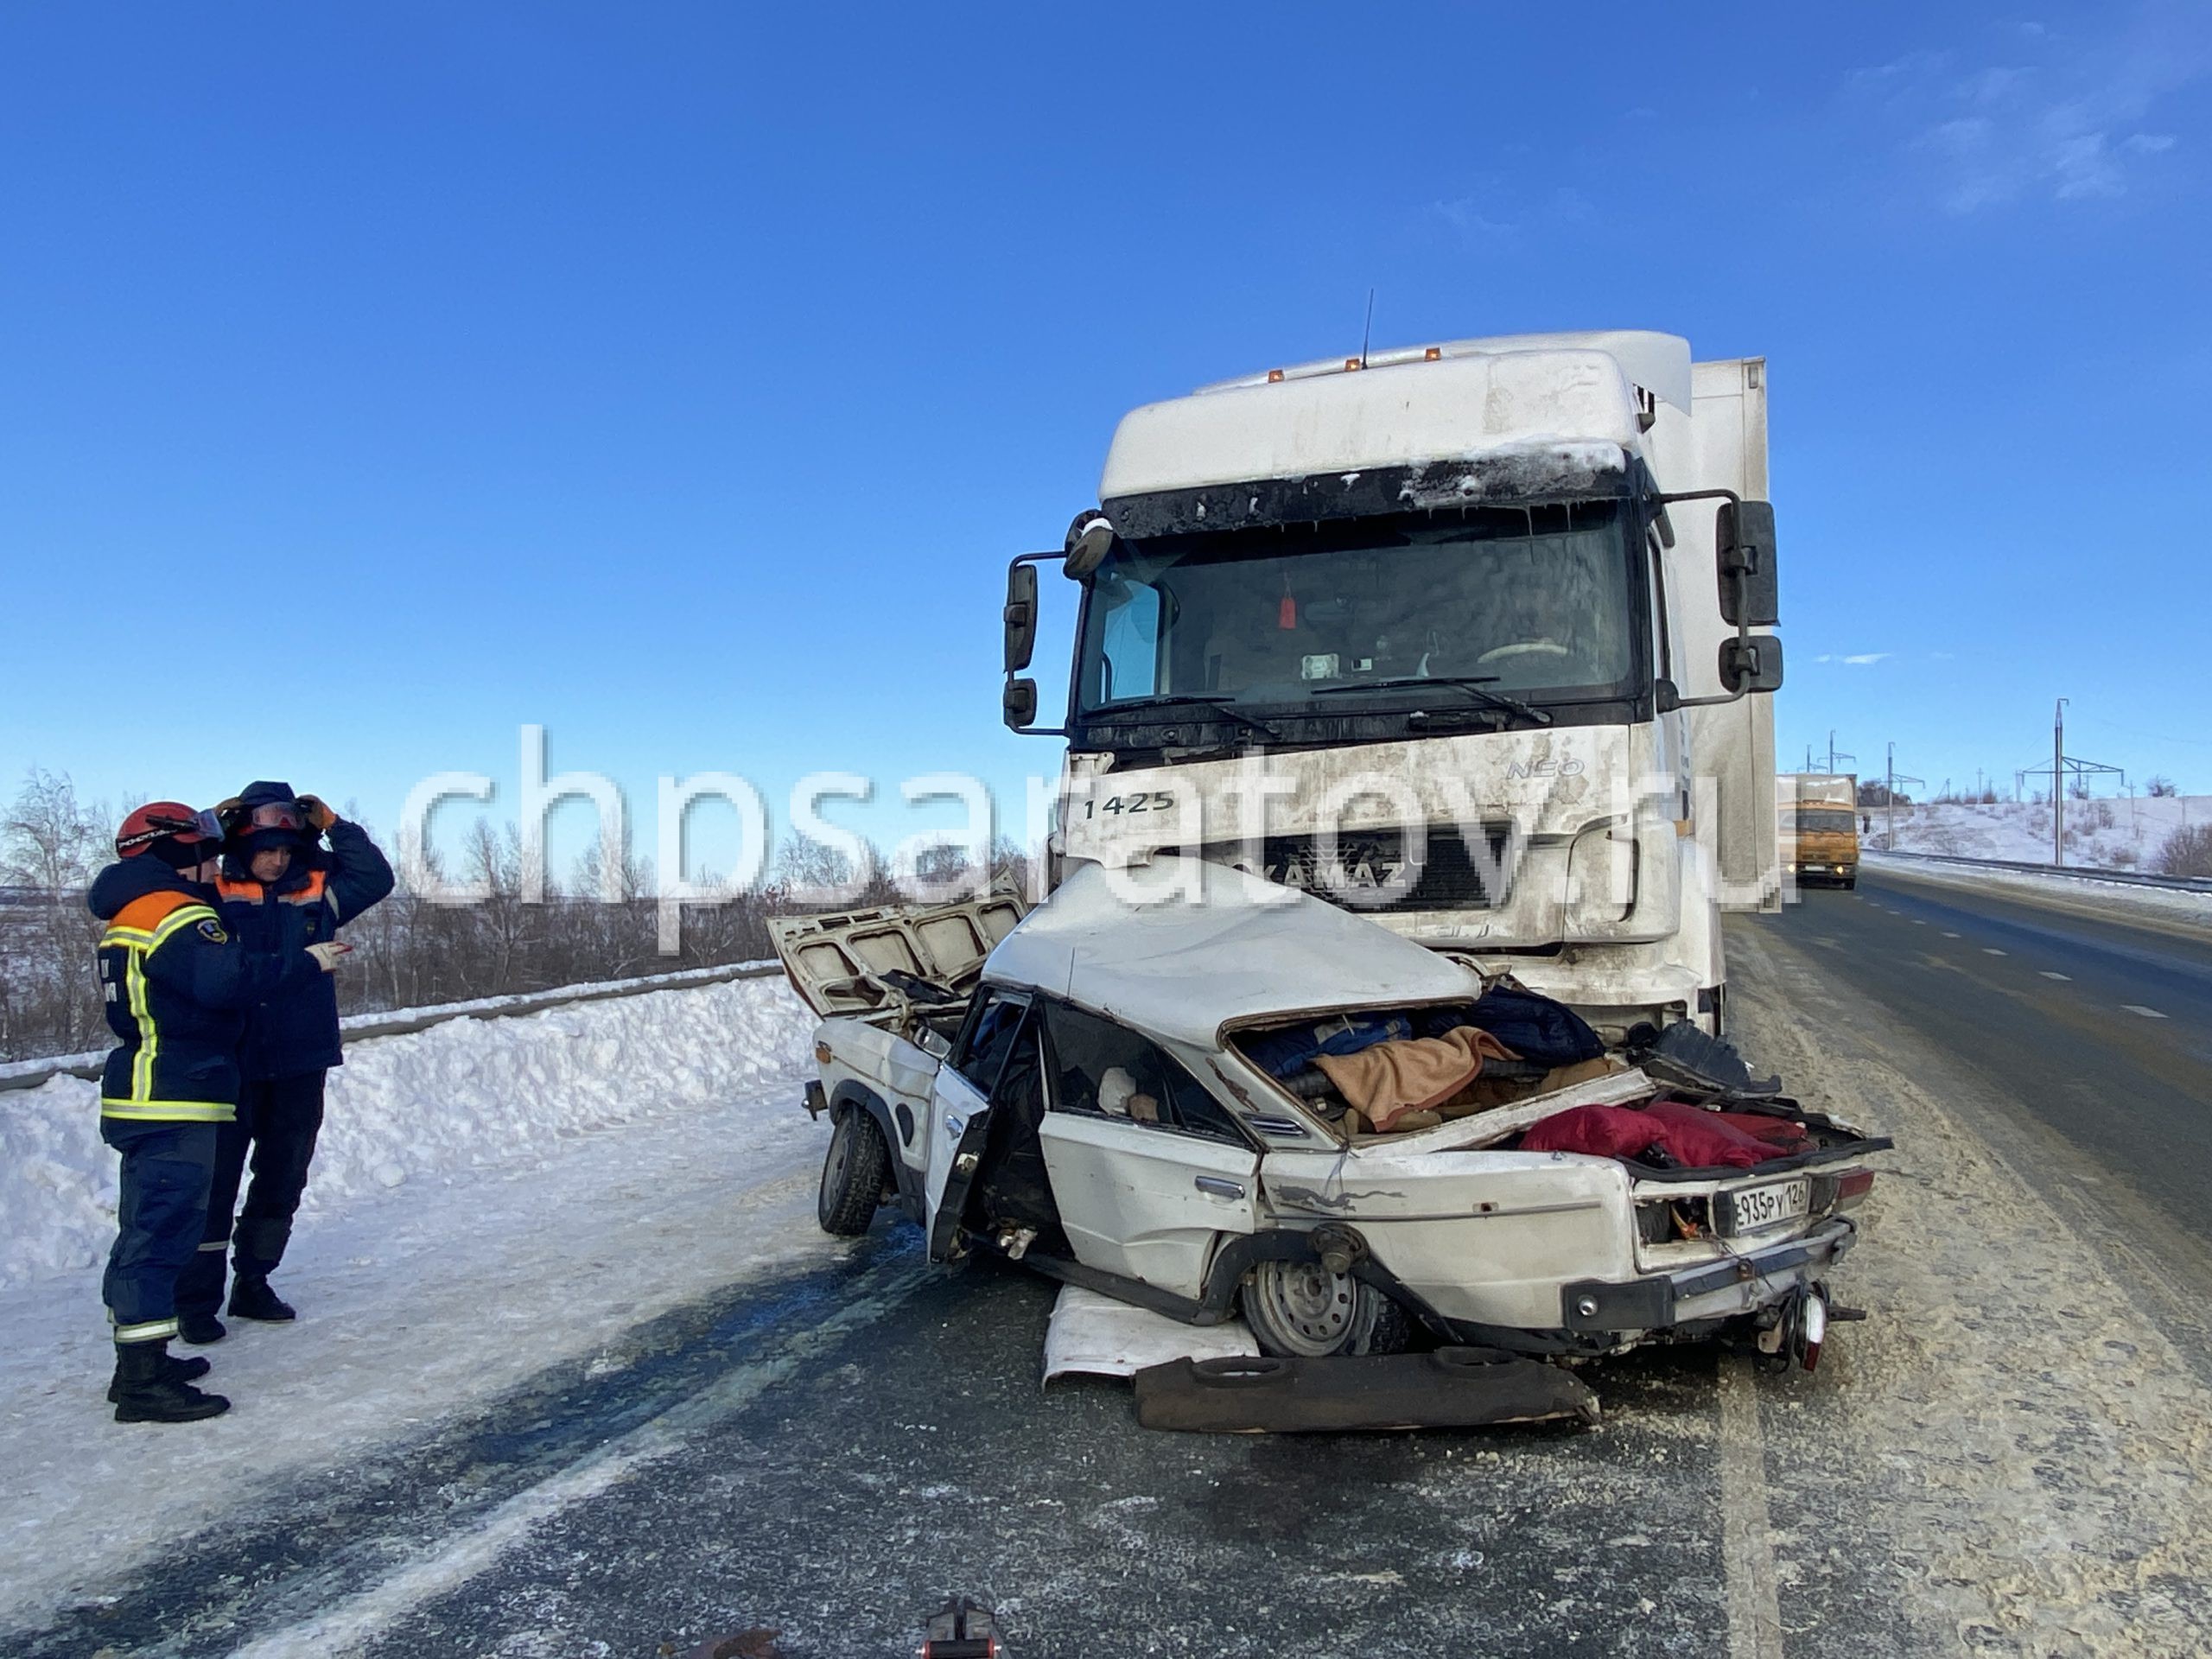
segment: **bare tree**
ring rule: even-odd
[[[2212,825],[2200,824],[2177,829],[2162,845],[2158,855],[2158,868],[2161,873],[2175,876],[2212,877]]]
[[[84,907],[83,892],[113,849],[105,814],[79,802],[70,778],[33,766],[0,827],[0,874],[12,890],[0,912],[0,953],[4,953],[4,972],[0,972],[0,1058],[81,1050],[96,1042],[105,1029],[93,966],[99,925]]]

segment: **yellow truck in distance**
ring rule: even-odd
[[[1786,876],[1801,885],[1816,882],[1854,888],[1860,855],[1856,778],[1851,774],[1785,774],[1777,780],[1778,829]]]

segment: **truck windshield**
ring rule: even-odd
[[[1800,808],[1796,812],[1796,827],[1800,831],[1817,833],[1837,833],[1855,834],[1859,824],[1853,810],[1840,808]]]
[[[1415,681],[1459,677],[1532,702],[1624,695],[1636,665],[1624,503],[1601,501],[1526,507],[1474,509],[1196,536],[1164,537],[1117,547],[1093,578],[1080,646],[1077,707],[1085,714],[1136,712],[1147,700],[1183,697],[1336,714],[1355,708],[1459,708],[1476,700],[1455,696],[1447,705]]]

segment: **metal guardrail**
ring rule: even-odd
[[[1959,855],[1885,850],[1866,847],[1862,856],[1923,861],[2108,883],[2212,893],[2212,878],[2173,876],[2112,869],[2061,867],[2023,861],[1973,858]]]
[[[342,1033],[350,1042],[406,1034],[462,1018],[498,1019],[539,1013],[581,1003],[689,988],[743,979],[783,976],[784,968],[777,962],[750,962],[643,976],[636,980],[603,982],[390,1013],[354,1014],[340,1020]],[[57,1077],[99,1077],[109,1051],[101,1050],[46,1059],[0,1065],[0,1091],[34,1089]]]

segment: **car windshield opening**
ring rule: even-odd
[[[1147,700],[1193,699],[1339,714],[1350,707],[1421,708],[1433,701],[1422,680],[1474,682],[1529,702],[1620,694],[1633,671],[1634,626],[1623,502],[1607,500],[1520,507],[1487,507],[1201,536],[1164,537],[1117,547],[1092,581],[1081,642],[1077,706],[1090,716],[1140,713]]]

